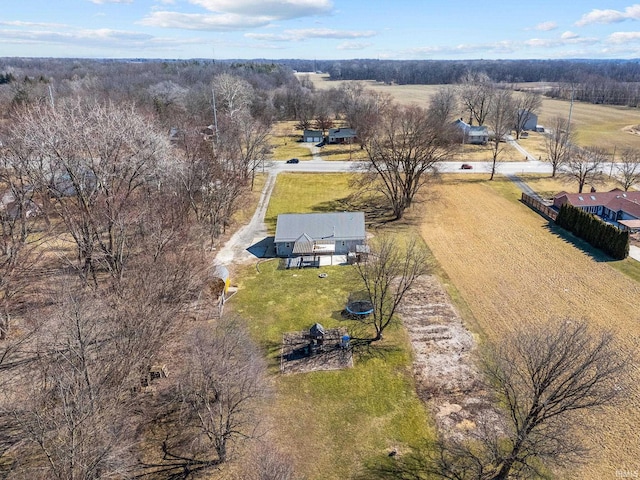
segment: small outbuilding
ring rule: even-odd
[[[323,141],[323,133],[322,131],[314,130],[304,130],[303,135],[303,142],[315,143],[319,143]]]

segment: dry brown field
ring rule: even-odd
[[[584,146],[600,146],[612,154],[615,146],[617,152],[626,147],[640,148],[640,135],[630,133],[624,129],[629,126],[640,124],[640,109],[574,102],[571,114],[571,120],[576,132],[578,144]],[[398,102],[402,104],[417,104],[421,106],[427,106],[431,97],[441,86],[437,85],[387,85],[381,82],[365,81],[366,87],[376,91],[388,93]],[[559,116],[568,118],[570,107],[570,101],[549,99],[543,97],[543,103],[539,116],[539,124],[549,127],[554,117]],[[330,81],[327,74],[308,74],[316,88],[323,89],[333,88],[350,81]],[[537,156],[544,155],[544,145],[532,145],[532,154]],[[527,149],[527,143],[535,144],[524,139],[521,144]],[[460,111],[460,115],[465,116],[465,112]]]
[[[482,339],[498,340],[504,334],[550,318],[586,318],[595,329],[606,328],[614,331],[624,351],[638,351],[640,330],[638,308],[640,297],[640,284],[613,268],[608,260],[565,238],[544,219],[517,201],[519,194],[515,186],[503,179],[489,182],[477,176],[446,176],[442,183],[432,188],[422,221],[421,233],[449,280],[456,288],[470,312],[466,316],[469,327]],[[560,478],[597,480],[616,477],[616,470],[640,470],[640,373],[634,364],[632,396],[625,406],[612,408],[603,416],[585,416],[584,421],[590,431],[586,440],[592,450],[586,464],[570,471],[559,472]]]

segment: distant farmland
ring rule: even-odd
[[[609,153],[613,153],[614,145],[617,152],[626,147],[640,148],[640,136],[622,130],[626,127],[640,124],[640,110],[626,107],[608,106],[574,102],[571,114],[571,119],[577,135],[577,143],[584,146],[599,146],[605,148]],[[431,97],[441,86],[435,85],[387,85],[381,82],[365,81],[366,87],[376,91],[390,94],[396,101],[402,104],[416,104],[426,107]],[[543,98],[543,105],[539,115],[539,123],[548,126],[556,116],[568,117],[570,106],[568,101]],[[351,81],[330,81],[326,74],[307,74],[317,89],[334,88]],[[460,115],[464,117],[466,112],[461,111]]]

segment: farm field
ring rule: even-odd
[[[640,148],[640,135],[628,133],[622,129],[629,126],[640,124],[640,110],[631,108],[601,105],[595,105],[579,102],[574,102],[571,119],[576,132],[578,144],[584,146],[598,146],[613,154],[614,145],[619,153],[622,148],[631,147]],[[396,101],[402,104],[417,104],[426,108],[431,97],[441,86],[435,85],[386,85],[380,82],[366,81],[364,83],[368,88],[391,95]],[[569,113],[570,101],[558,100],[543,97],[543,103],[539,115],[538,124],[549,126],[555,116],[567,117]],[[323,89],[334,88],[347,81],[329,81],[327,74],[308,74],[316,88]],[[531,153],[537,156],[545,152],[534,149]],[[522,145],[527,148],[526,139]],[[459,114],[465,116],[464,111]]]
[[[503,179],[491,183],[478,177],[464,177],[446,176],[442,184],[434,186],[428,198],[428,208],[421,225],[421,233],[446,276],[456,288],[470,310],[472,319],[469,327],[482,337],[497,340],[504,334],[548,318],[586,318],[594,328],[612,329],[624,351],[637,351],[640,344],[640,327],[638,323],[638,300],[640,296],[640,284],[611,266],[617,263],[591,250],[584,244],[565,235],[534,212],[518,202],[519,192],[514,185]],[[593,449],[587,463],[576,470],[562,473],[565,478],[598,479],[615,478],[616,470],[624,469],[640,470],[640,417],[637,412],[640,405],[640,373],[634,365],[634,389],[626,406],[612,408],[603,416],[583,418],[593,435],[586,439]]]

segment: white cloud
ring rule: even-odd
[[[63,24],[53,23],[30,22],[18,21],[0,21],[0,25],[3,25],[17,27],[40,28],[63,28],[67,26]]]
[[[369,43],[349,42],[345,42],[335,47],[339,50],[362,50],[372,45],[373,44]]]
[[[640,4],[636,4],[626,7],[624,11],[609,9],[603,10],[595,9],[581,17],[581,19],[576,22],[575,26],[583,26],[595,23],[605,23],[603,24],[618,23],[627,20],[640,20]]]
[[[268,17],[248,17],[231,13],[215,15],[201,14],[188,14],[164,11],[153,12],[138,23],[146,26],[195,30],[238,30],[246,28],[254,28],[268,25],[272,19]]]
[[[12,43],[36,43],[45,42],[57,44],[61,44],[76,45],[80,43],[84,45],[111,47],[115,45],[138,45],[153,40],[152,36],[135,32],[120,31],[107,29],[87,30],[71,30],[63,32],[57,31],[0,30],[0,38],[3,42]]]
[[[312,38],[337,39],[344,39],[367,38],[377,35],[376,31],[351,31],[328,29],[300,29],[296,30],[286,30],[280,34],[270,34],[248,33],[244,37],[257,40],[270,41],[279,41],[283,42],[292,41],[300,41]]]
[[[608,37],[607,42],[615,44],[623,44],[627,43],[636,42],[640,40],[640,32],[614,32]]]
[[[333,8],[333,4],[331,0],[188,0],[193,4],[198,5],[212,12],[219,12],[233,13],[248,16],[267,16],[278,19],[289,19],[320,15],[330,14]]]
[[[560,38],[564,40],[570,40],[579,38],[579,35],[575,33],[570,31],[567,31],[563,33]]]
[[[220,30],[238,30],[248,28],[267,27],[278,21],[327,14],[331,13],[333,6],[331,0],[187,0],[192,4],[203,8],[206,12],[200,13],[185,13],[170,11],[153,11],[138,23],[147,26],[196,30],[207,30],[211,31]]]
[[[372,37],[378,34],[374,31],[349,31],[329,29],[302,29],[298,30],[292,30],[286,31],[296,38],[302,39],[303,38],[332,38],[336,39],[357,38],[363,38]]]
[[[548,21],[539,24],[535,26],[536,31],[537,30],[544,31],[550,31],[558,28],[558,26],[556,22],[552,21]]]

